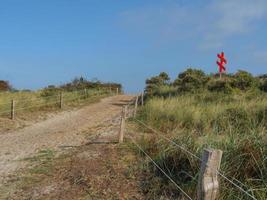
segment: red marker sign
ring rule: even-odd
[[[225,57],[224,56],[224,52],[220,53],[222,54],[217,54],[217,56],[219,59],[219,61],[217,61],[217,64],[219,68],[220,78],[221,76],[221,74],[226,71],[225,63],[226,65],[227,63],[227,61]]]

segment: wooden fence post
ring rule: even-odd
[[[219,170],[221,162],[222,156],[222,152],[221,150],[217,150],[205,149],[202,158],[201,170],[200,172],[198,184],[197,199],[200,200],[215,200],[218,198],[219,190],[219,186],[218,175],[217,171]]]
[[[138,101],[139,97],[137,94],[135,102],[134,114],[134,117],[136,117],[138,105]]]
[[[11,119],[14,120],[15,118],[15,101],[13,100],[11,100]]]
[[[117,95],[119,95],[119,88],[116,89]]]
[[[126,111],[127,109],[125,105],[122,109],[121,123],[120,126],[119,141],[119,143],[123,143],[124,137],[125,125],[126,113],[127,115]]]
[[[60,109],[64,108],[63,107],[63,92],[60,92]]]
[[[142,92],[141,95],[141,104],[143,107],[144,103],[144,92]]]

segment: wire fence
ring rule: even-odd
[[[16,113],[18,112],[26,110],[30,110],[39,108],[60,106],[58,107],[60,107],[63,102],[61,101],[64,101],[64,105],[68,105],[69,103],[73,103],[79,101],[83,101],[88,99],[92,99],[96,97],[99,97],[106,94],[106,91],[92,91],[94,92],[87,90],[79,90],[71,92],[61,93],[55,95],[51,95],[43,97],[37,97],[35,96],[31,98],[18,99],[18,100],[15,99],[10,101],[10,103],[4,103],[0,104],[0,115],[6,115],[12,113],[13,108]],[[12,107],[14,106],[15,108]]]
[[[138,124],[155,133],[162,139],[170,143],[195,159],[199,162],[203,163],[203,161],[199,156],[192,152],[188,150],[185,146],[178,144],[173,140],[165,136],[166,134],[163,133],[151,127],[142,121],[138,120],[134,115],[131,119],[132,119]],[[240,181],[234,178],[230,178],[226,176],[224,172],[217,170],[216,172],[218,176],[219,176],[241,192],[251,199],[256,200],[258,199],[254,196],[254,195],[249,192],[254,191]],[[149,155],[140,145],[139,146],[135,140],[130,136],[129,137],[133,143],[142,153],[146,155],[151,162],[166,176],[183,194],[187,199],[193,199],[172,179],[170,175],[161,168]],[[127,105],[130,106],[134,101],[130,101],[132,102]],[[243,189],[248,187],[248,190]],[[243,187],[239,186],[242,185]]]
[[[143,153],[146,155],[153,164],[155,166],[167,177],[167,180],[168,178],[170,182],[171,181],[174,185],[187,199],[192,200],[192,199],[178,184],[163,170],[149,155],[141,146],[137,144],[131,136],[129,136],[129,137],[134,145]]]

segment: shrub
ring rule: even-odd
[[[261,79],[260,86],[260,90],[265,91],[263,92],[267,92],[267,78],[262,80]]]
[[[212,92],[217,92],[230,93],[234,90],[233,89],[231,86],[231,81],[228,79],[221,79],[223,80],[218,79],[214,79],[210,81],[209,81],[207,86],[208,90]]]
[[[118,87],[120,93],[121,91],[122,93],[122,85],[117,83],[103,83],[96,79],[95,79],[91,81],[88,80],[83,77],[79,77],[81,78],[76,78],[70,82],[62,85],[61,84],[60,88],[67,91],[81,90],[86,89],[104,89],[108,91],[110,90],[115,91],[116,91]]]
[[[161,86],[164,86],[169,85],[169,81],[170,79],[167,73],[163,72],[161,72],[158,76],[152,77],[151,78],[146,80],[146,85],[145,92],[146,90],[146,95],[151,96],[155,95],[159,95],[159,91]]]
[[[10,85],[8,81],[6,81],[0,80],[0,91],[8,91],[12,90],[12,86]]]
[[[208,79],[205,74],[202,70],[192,69],[190,68],[185,71],[179,74],[177,79],[175,80],[173,84],[179,88],[178,90],[183,92],[196,91],[196,90],[204,88],[205,84],[207,83]]]
[[[245,71],[239,70],[234,76],[234,77],[233,81],[232,86],[241,90],[247,90],[254,86],[256,81],[254,77],[249,73]]]

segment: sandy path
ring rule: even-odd
[[[91,127],[96,125],[117,115],[121,112],[121,105],[133,97],[120,95],[120,96],[108,97],[95,104],[89,105],[78,110],[62,112],[49,119],[17,131],[0,135],[0,186],[1,183],[7,175],[21,167],[22,167],[21,159],[28,157],[41,149],[50,149],[59,150],[63,146],[73,146],[80,145],[86,142],[86,138],[82,132]]]

